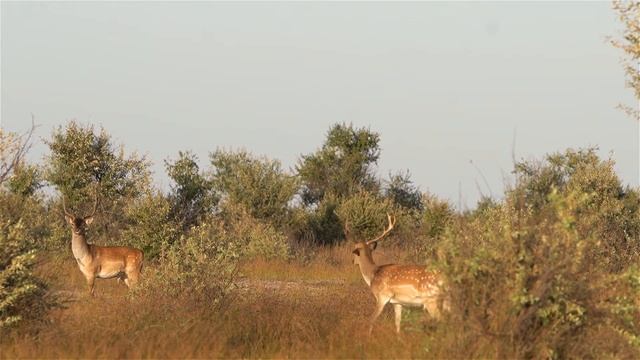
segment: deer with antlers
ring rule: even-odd
[[[130,288],[139,280],[143,263],[143,253],[141,250],[129,247],[105,247],[88,244],[86,238],[86,229],[93,221],[98,205],[98,191],[96,191],[93,209],[90,215],[82,217],[76,216],[66,208],[64,194],[62,198],[64,215],[67,222],[71,225],[72,233],[72,252],[81,272],[85,276],[89,289],[90,295],[94,296],[94,283],[96,278],[102,279],[117,278],[124,281],[126,285]]]
[[[373,324],[383,310],[387,303],[391,303],[394,307],[396,332],[400,333],[402,306],[422,307],[426,313],[436,319],[441,319],[441,309],[448,310],[449,306],[443,290],[444,282],[442,275],[436,272],[427,270],[424,266],[391,264],[378,266],[374,261],[372,255],[377,246],[378,242],[391,232],[396,222],[395,218],[388,214],[388,225],[381,235],[372,240],[357,242],[353,251],[354,263],[358,266],[365,281],[370,288],[376,300],[376,308],[371,317],[371,322],[368,333],[372,332]],[[350,231],[346,224],[345,229],[348,235]]]

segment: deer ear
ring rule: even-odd
[[[94,217],[93,219],[93,216],[91,216],[84,219],[84,220],[87,225],[90,225],[93,221]]]
[[[70,224],[73,225],[74,223],[74,219],[70,216],[65,214],[64,216],[66,221]]]
[[[360,256],[360,252],[359,254],[360,249],[356,249],[351,252],[357,256]]]
[[[375,250],[377,247],[377,243],[378,245],[377,241],[373,243],[372,242],[371,249],[371,250]]]

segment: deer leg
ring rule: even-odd
[[[87,286],[88,284],[89,292],[90,296],[95,296],[95,275],[90,275],[86,276]]]
[[[424,309],[426,313],[438,321],[441,317],[441,315],[438,304],[438,299],[434,298],[427,300],[424,304]]]
[[[139,277],[139,269],[136,268],[126,273],[125,283],[126,283],[129,288],[131,288],[137,284]]]
[[[395,325],[397,334],[401,333],[400,332],[400,328],[402,311],[402,305],[400,304],[393,304],[393,306],[395,314]]]
[[[388,300],[389,299],[380,297],[377,302],[375,311],[372,315],[370,320],[369,335],[371,335],[373,329],[373,325],[375,321],[383,311],[384,307],[388,301]]]

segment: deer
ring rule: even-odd
[[[395,324],[396,334],[400,334],[401,315],[403,306],[422,307],[426,315],[438,320],[442,317],[441,310],[449,311],[449,303],[444,292],[445,279],[439,272],[427,270],[424,266],[412,265],[400,265],[394,264],[378,265],[374,262],[372,254],[377,247],[378,242],[388,235],[394,227],[396,222],[395,218],[387,213],[388,225],[381,235],[371,240],[357,242],[352,252],[354,264],[358,266],[364,280],[369,287],[376,300],[376,307],[370,319],[369,334],[372,332],[374,323],[382,312],[386,304],[392,303],[395,315]],[[345,224],[345,233],[350,234],[348,224]]]
[[[75,215],[67,209],[64,194],[62,197],[62,202],[65,220],[71,226],[72,234],[71,242],[73,255],[87,283],[90,296],[95,296],[95,278],[104,279],[117,278],[118,282],[123,281],[130,290],[139,280],[143,264],[143,260],[144,256],[142,251],[138,249],[130,247],[106,247],[88,244],[86,237],[86,231],[89,225],[91,225],[98,207],[98,192],[96,191],[95,199],[92,212],[87,216],[81,217]]]

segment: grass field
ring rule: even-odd
[[[390,306],[378,321],[371,336],[367,336],[368,320],[374,304],[373,299],[356,266],[351,263],[349,247],[322,249],[307,262],[254,260],[243,264],[234,288],[221,302],[213,303],[187,298],[173,298],[150,292],[130,296],[125,286],[111,279],[97,282],[97,297],[91,298],[87,295],[83,278],[70,256],[60,260],[47,260],[39,265],[38,272],[51,284],[50,293],[65,299],[63,308],[55,309],[43,323],[23,329],[2,340],[1,358],[390,358],[434,358],[453,357],[456,346],[443,343],[444,326],[425,319],[421,310],[404,311],[403,334],[398,337],[394,331]],[[390,252],[377,254],[382,263],[401,257],[400,252]]]

